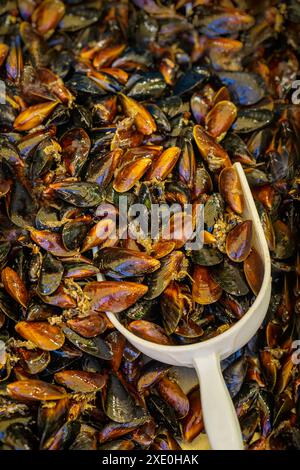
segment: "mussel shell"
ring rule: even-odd
[[[236,296],[242,296],[248,294],[249,289],[244,279],[244,276],[237,266],[230,262],[226,260],[216,268],[212,268],[211,273],[212,278],[217,282],[222,289],[229,294]]]
[[[236,132],[242,134],[251,132],[256,131],[268,125],[272,122],[274,118],[274,114],[272,111],[265,109],[253,109],[241,109],[238,113],[237,119],[231,128]]]
[[[184,313],[184,305],[182,299],[181,292],[178,285],[172,282],[166,289],[160,298],[160,307],[163,325],[165,330],[168,335],[171,335],[176,329]]]
[[[295,243],[293,235],[291,230],[289,226],[280,220],[276,220],[273,224],[275,235],[275,248],[273,254],[274,258],[281,260],[286,259],[292,256],[295,250]]]
[[[146,399],[147,406],[152,416],[156,418],[157,423],[162,426],[166,426],[172,433],[176,437],[181,437],[181,429],[180,424],[176,416],[174,409],[160,397],[156,395],[152,394]]]
[[[180,336],[180,337],[188,340],[191,339],[198,339],[204,334],[204,330],[196,323],[190,319],[183,318],[179,323],[178,326],[175,331],[176,335]]]
[[[249,254],[251,249],[252,237],[252,220],[246,220],[238,224],[227,234],[226,241],[226,251],[227,255],[232,261],[237,262],[241,262],[245,260]]]
[[[204,67],[200,66],[196,66],[191,69],[181,76],[177,82],[174,88],[174,95],[182,95],[186,93],[191,92],[195,88],[201,85],[207,81],[210,77],[210,73],[208,69]]]
[[[238,161],[242,163],[250,165],[254,165],[256,161],[254,157],[249,150],[246,144],[238,134],[232,133],[228,133],[223,141],[222,140],[222,145],[228,153],[230,157],[231,157],[233,161]]]
[[[148,281],[148,287],[149,289],[144,298],[148,300],[151,300],[159,296],[165,289],[169,284],[174,277],[174,274],[179,271],[184,258],[183,252],[178,251],[173,251],[172,253],[161,260],[161,264],[160,268],[149,276]]]
[[[86,353],[104,360],[110,360],[112,357],[112,353],[111,348],[103,339],[99,337],[91,338],[85,338],[79,335],[69,328],[64,326],[63,331],[68,340],[77,347],[81,350]]]
[[[59,349],[63,346],[65,340],[65,336],[60,328],[54,325],[50,325],[47,321],[42,322],[34,322],[20,321],[15,325],[15,329],[20,336],[33,343],[39,348],[45,351],[53,351]]]
[[[82,357],[82,353],[79,349],[65,343],[61,349],[51,352],[51,360],[47,368],[44,372],[45,376],[51,375],[62,370],[70,368],[78,359]],[[91,357],[93,356],[88,356]]]
[[[155,309],[156,305],[156,301],[143,301],[143,300],[137,302],[125,311],[124,314],[129,318],[133,320],[138,320],[142,319],[149,320],[155,315],[152,311]]]
[[[77,176],[80,172],[88,157],[91,145],[91,142],[89,137],[85,130],[81,128],[74,128],[65,133],[60,139],[60,143],[62,147],[62,156],[69,172],[73,176]]]
[[[248,183],[250,187],[258,186],[262,186],[266,184],[269,184],[270,180],[268,175],[264,172],[263,171],[256,168],[252,168],[250,169],[246,169],[245,173]]]
[[[33,154],[30,165],[30,176],[32,180],[40,177],[49,170],[53,162],[53,158],[55,154],[53,148],[53,151],[49,151],[52,145],[52,140],[48,137],[39,144]]]
[[[112,420],[105,424],[103,428],[99,431],[98,437],[100,444],[108,441],[112,441],[132,432],[133,431],[148,420],[149,418],[146,414],[140,418],[135,418],[133,421],[125,423],[120,423],[112,421]]]
[[[66,13],[60,22],[59,25],[60,30],[66,32],[74,32],[80,30],[89,26],[96,22],[99,18],[101,12],[94,8],[87,8],[84,6],[73,5],[75,6],[69,7]]]
[[[91,264],[84,262],[74,262],[70,262],[64,263],[65,272],[64,273],[65,278],[81,279],[86,278],[93,276],[94,276],[99,273],[99,269],[95,266]]]
[[[223,84],[228,88],[235,102],[240,105],[247,106],[255,104],[259,101],[264,97],[266,92],[263,80],[258,74],[245,72],[219,72],[218,76]]]
[[[208,246],[204,246],[199,250],[195,250],[191,251],[191,255],[190,256],[193,262],[194,263],[203,266],[214,266],[221,263],[222,262],[224,257],[222,253],[216,248]]]
[[[99,250],[94,259],[98,265],[101,272],[103,272],[108,276],[113,278],[120,279],[135,276],[145,275],[157,270],[160,266],[160,262],[154,258],[142,252],[116,247],[109,247]]]
[[[49,351],[44,351],[38,349],[31,351],[24,349],[21,353],[19,350],[20,363],[25,371],[30,374],[37,374],[42,372],[46,368],[50,361],[51,357]]]
[[[249,286],[256,297],[259,292],[263,282],[264,274],[264,268],[263,263],[260,256],[254,248],[252,248],[251,252],[244,262],[244,273],[247,280]]]
[[[104,195],[102,190],[97,183],[89,182],[66,182],[64,183],[60,183],[58,187],[55,187],[55,192],[57,196],[66,202],[75,206],[84,208],[89,207],[93,207],[100,204],[104,200]]]
[[[167,374],[171,367],[170,365],[166,364],[153,360],[147,362],[140,372],[140,376],[137,382],[137,388],[139,392],[143,392],[150,387],[151,387],[163,377]]]
[[[209,11],[195,18],[195,26],[200,29],[200,32],[206,36],[211,37],[234,35],[241,31],[247,30],[254,25],[254,18],[248,14],[241,11],[229,10],[228,11],[220,9],[220,12],[218,9],[215,11]]]
[[[62,242],[66,249],[72,251],[78,249],[82,244],[87,234],[89,229],[89,225],[82,221],[70,221],[65,224],[62,231]]]
[[[8,209],[8,213],[10,218],[13,223],[19,227],[24,228],[34,225],[34,220],[37,208],[35,203],[32,197],[29,193],[28,190],[17,181],[13,185],[10,196],[10,201]]]
[[[204,427],[200,395],[199,385],[197,385],[189,392],[187,396],[189,401],[189,412],[182,421],[183,437],[185,441],[190,442],[194,439],[203,431]]]
[[[195,302],[202,305],[208,305],[217,302],[220,298],[222,294],[222,286],[219,285],[211,275],[211,271],[206,267],[198,265],[194,266],[193,276],[192,297]]]
[[[23,450],[37,450],[37,439],[30,428],[30,427],[22,423],[15,422],[15,423],[10,424],[7,428],[5,432],[4,440],[5,444],[9,446],[9,448],[16,451]]]
[[[55,292],[59,286],[61,282],[63,275],[64,268],[62,262],[58,259],[53,256],[49,253],[46,253],[43,260],[38,287],[40,294],[45,295],[49,295]]]
[[[72,90],[80,94],[85,94],[92,95],[96,100],[97,98],[96,97],[100,95],[105,95],[105,92],[98,87],[95,82],[91,79],[85,74],[78,73],[74,73],[72,77],[67,81],[66,81],[65,85]]]
[[[51,317],[51,316],[55,316],[59,315],[62,311],[58,308],[50,305],[48,305],[43,302],[37,297],[32,297],[27,307],[27,315],[26,320],[29,321],[42,321],[47,319]]]
[[[184,418],[187,414],[189,410],[189,401],[187,397],[179,385],[175,382],[171,380],[167,377],[165,377],[158,383],[158,391],[161,396],[168,404],[174,408],[177,415],[179,419]]]
[[[172,343],[171,339],[167,336],[163,328],[157,324],[149,321],[143,320],[135,320],[128,325],[128,329],[134,334],[140,337],[145,340],[150,341],[157,344],[167,345],[171,345]]]
[[[42,448],[45,441],[52,435],[57,432],[62,425],[66,418],[68,413],[68,409],[69,399],[67,398],[62,398],[64,399],[54,402],[52,407],[44,407],[42,403],[39,407],[37,415],[37,427],[38,433],[40,437],[40,447]]]
[[[141,100],[141,101],[149,99],[156,99],[160,97],[163,93],[167,85],[161,74],[157,72],[148,72],[141,76],[133,85],[128,91],[126,91],[127,95],[137,100]]]
[[[41,206],[36,215],[35,221],[35,225],[38,230],[42,230],[59,231],[61,224],[59,217],[58,211],[54,208],[50,206]]]
[[[5,290],[1,288],[0,291],[0,311],[2,312],[9,318],[15,322],[18,322],[21,318],[22,314],[20,305],[12,299],[12,297],[7,294]]]
[[[84,450],[89,451],[93,450],[97,450],[97,441],[96,432],[95,430],[91,431],[87,430],[85,431],[81,429],[79,433],[77,435],[75,439],[69,447],[68,450],[79,450],[77,451]]]
[[[78,370],[64,370],[61,372],[59,372],[54,375],[54,378],[57,383],[66,387],[76,392],[84,393],[88,393],[97,391],[103,388],[106,382],[106,375],[97,373]]]
[[[166,133],[171,131],[171,125],[167,117],[160,107],[155,104],[151,103],[146,103],[146,108],[154,119],[157,125],[158,130],[162,132]]]
[[[77,104],[76,106],[75,104],[72,112],[72,116],[73,122],[75,126],[80,127],[86,129],[92,128],[93,124],[93,119],[92,112],[84,106],[82,105]],[[82,165],[83,166],[84,162]]]
[[[104,398],[103,399],[103,408],[105,413],[109,418],[115,422],[120,423],[128,423],[135,420],[135,419],[140,418],[145,414],[143,410],[137,406],[135,402],[129,393],[115,373],[111,373],[109,376]]]
[[[184,104],[181,98],[177,95],[172,95],[174,96],[167,97],[163,99],[162,99],[157,103],[164,113],[170,118],[172,118],[177,115],[183,112],[184,108]]]
[[[208,197],[206,204],[205,202],[204,211],[204,222],[208,229],[213,228],[218,219],[222,217],[224,212],[225,204],[224,206],[224,201],[222,197],[219,193],[215,193]]]
[[[247,363],[244,356],[238,359],[227,367],[223,373],[224,379],[231,397],[233,398],[237,395],[241,388],[243,384],[247,371]]]
[[[58,430],[56,434],[50,437],[49,441],[45,443],[43,449],[50,450],[64,450],[68,449],[71,444],[74,440],[78,434],[80,430],[80,422],[76,420],[72,420],[64,423],[60,429]]]
[[[100,451],[129,451],[135,448],[135,444],[132,440],[118,439],[120,440],[115,440],[111,442],[109,442],[98,447],[99,452]]]
[[[254,157],[256,160],[264,155],[269,146],[272,139],[273,134],[271,129],[268,127],[265,128],[260,130],[250,135],[248,140],[247,143],[247,147],[250,152]]]

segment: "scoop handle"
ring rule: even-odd
[[[205,428],[212,449],[217,450],[243,450],[244,448],[239,422],[230,396],[222,375],[219,358],[216,353],[210,353],[194,359],[194,365],[199,379],[200,385],[201,402]]]

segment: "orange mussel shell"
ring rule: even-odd
[[[198,265],[196,265],[194,269],[193,276],[194,284],[193,282],[192,294],[193,300],[197,303],[204,305],[208,305],[215,302],[219,300],[222,294],[222,288],[214,281],[210,275],[208,268]]]

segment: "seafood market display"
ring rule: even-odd
[[[299,75],[300,1],[209,0],[1,0],[0,5],[0,450],[177,450],[205,432],[198,385],[185,393],[172,366],[146,358],[115,329],[105,312],[118,313],[123,324],[135,335],[158,344],[179,346],[201,342],[225,332],[243,317],[258,295],[264,274],[262,261],[253,246],[252,221],[242,219],[244,201],[234,163],[241,163],[251,189],[272,258],[272,298],[263,326],[245,347],[222,362],[223,374],[240,422],[245,448],[253,450],[277,450],[300,449],[300,158],[300,86]],[[155,233],[153,229],[157,206],[161,212]],[[182,223],[188,222],[189,230],[182,230]],[[199,234],[201,244],[193,243]]]

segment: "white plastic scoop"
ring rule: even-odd
[[[241,165],[236,162],[235,166],[241,185],[245,202],[244,206],[243,219],[251,219],[253,223],[253,240],[252,245],[258,252],[263,262],[264,268],[264,275],[261,290],[247,313],[235,324],[225,332],[206,341],[190,345],[180,346],[169,346],[157,344],[141,339],[126,329],[119,321],[115,314],[107,313],[108,317],[113,324],[127,339],[131,343],[143,353],[153,359],[176,366],[195,367],[200,384],[202,407],[205,427],[212,449],[219,450],[243,450],[242,436],[237,416],[220,368],[220,361],[226,358],[241,348],[249,341],[259,328],[267,312],[271,293],[271,269],[269,251],[253,198],[246,178]],[[98,280],[102,280],[101,274]]]

